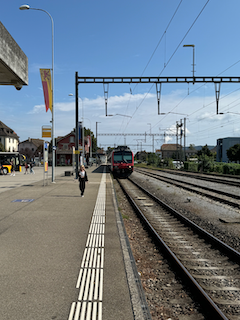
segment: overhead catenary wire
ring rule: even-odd
[[[175,16],[181,5],[183,0],[180,0],[180,1],[171,18],[160,39],[159,39],[158,43],[153,52],[151,55],[151,56],[141,74],[141,76],[143,75],[151,61],[156,52],[164,37],[165,35],[165,39],[166,41],[166,33],[172,22]],[[131,98],[131,96],[130,95],[125,112],[126,114],[127,112]],[[131,93],[132,95],[135,91],[135,88],[136,90],[138,84],[136,84],[132,91],[132,89],[131,88]],[[123,118],[119,131],[121,131],[122,126],[124,122],[124,120]],[[128,125],[128,122],[124,130],[125,131]],[[166,46],[166,42],[165,41],[165,46]],[[165,66],[165,63],[164,64]]]
[[[166,63],[161,71],[158,76],[160,76],[166,68],[172,59],[183,42],[195,24],[206,7],[210,0],[207,0],[206,2],[193,22],[187,31],[182,39],[179,43]],[[124,133],[127,128],[129,124],[134,117],[136,113],[139,109],[142,104],[152,89],[152,88],[154,84],[153,84],[146,93],[136,109],[132,115],[132,117],[125,126]],[[156,124],[152,126],[155,127],[160,121]],[[144,72],[146,69],[145,67]],[[175,16],[175,13],[174,14]]]

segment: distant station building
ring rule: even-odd
[[[229,137],[225,138],[219,139],[217,141],[217,154],[216,161],[219,162],[229,162],[229,160],[227,156],[227,151],[228,149],[236,144],[240,144],[240,137]]]

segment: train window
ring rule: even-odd
[[[124,152],[114,152],[114,162],[124,162],[131,163],[132,161],[132,153],[130,152],[126,152],[126,151]]]

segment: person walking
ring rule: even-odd
[[[15,176],[15,166],[12,160],[11,165],[11,176]]]
[[[30,174],[35,174],[34,170],[33,169],[33,164],[34,163],[30,162]]]
[[[79,188],[81,192],[81,197],[84,197],[85,186],[87,181],[88,181],[87,173],[83,164],[82,166],[81,164],[80,168],[78,180],[79,180]]]
[[[27,162],[25,162],[25,173],[23,174],[27,174],[28,173],[28,169],[29,167]]]

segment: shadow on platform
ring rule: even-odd
[[[89,168],[93,170],[92,173],[104,173],[104,169],[106,173],[109,173],[110,171],[108,166],[106,165],[101,165],[95,169],[91,168]]]

